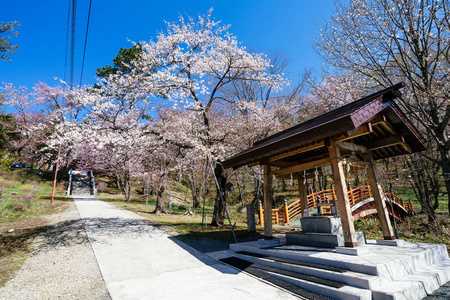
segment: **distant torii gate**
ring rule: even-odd
[[[298,177],[300,198],[302,208],[307,207],[307,191],[302,179],[302,173],[320,167],[331,166],[337,200],[334,204],[338,211],[341,218],[345,247],[358,247],[348,196],[343,164],[348,163],[366,168],[384,238],[389,241],[395,239],[386,206],[383,200],[383,193],[374,166],[374,160],[426,150],[426,141],[393,100],[402,94],[398,90],[405,86],[403,82],[353,102],[287,129],[257,142],[250,148],[222,162],[225,168],[237,168],[244,165],[254,166],[259,165],[264,167],[264,233],[265,239],[272,239],[272,214],[267,212],[272,212],[271,186],[272,176],[285,176],[290,174]]]

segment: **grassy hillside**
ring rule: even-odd
[[[43,216],[55,213],[61,211],[67,207],[67,199],[65,196],[65,183],[58,183],[54,203],[50,205],[51,194],[52,190],[53,176],[52,172],[47,172],[38,170],[22,169],[16,171],[0,173],[0,286],[4,285],[15,273],[20,268],[30,252],[33,250],[31,245],[34,238],[40,233],[45,232],[47,223]]]

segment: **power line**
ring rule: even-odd
[[[90,17],[91,9],[92,0],[90,0],[89,5],[88,15],[87,22],[86,32],[85,39],[83,55],[82,64],[81,73],[80,78],[79,85],[81,88],[83,74],[84,66],[85,57],[87,41],[89,26]]]
[[[76,17],[76,0],[72,0],[72,15],[71,34],[71,55],[70,74],[70,87],[73,88],[73,80],[74,62],[75,42],[75,37]]]
[[[70,14],[71,4],[71,0],[69,0],[68,3],[69,3],[68,7],[67,22],[66,38],[66,42],[65,59],[64,76],[64,82],[66,81],[67,65],[68,47],[69,28],[70,22]]]

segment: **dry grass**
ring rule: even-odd
[[[428,243],[445,244],[450,255],[450,220],[447,215],[437,215],[437,223],[435,227],[428,223],[426,214],[417,214],[417,215],[406,217],[403,222],[396,222],[396,227],[398,232],[399,238],[411,242],[419,242]],[[368,239],[382,239],[383,237],[378,219],[374,218],[365,218],[355,222],[355,226],[356,230],[365,232]]]
[[[54,203],[50,204],[52,184],[44,174],[39,175],[39,171],[29,170],[22,170],[13,172],[0,174],[0,187],[4,188],[3,194],[0,198],[0,286],[3,286],[20,268],[28,256],[33,251],[32,244],[35,237],[47,230],[47,222],[43,216],[60,212],[67,208],[67,199],[63,195],[64,186],[61,184],[57,191]]]
[[[124,201],[123,197],[109,197],[103,194],[102,199],[122,208],[135,212],[148,219],[148,222],[194,248],[202,252],[208,252],[228,249],[230,243],[234,242],[230,227],[228,220],[225,220],[225,225],[222,227],[215,227],[210,225],[213,208],[212,206],[205,207],[206,225],[202,224],[202,209],[194,210],[195,215],[186,215],[184,209],[179,209],[175,207],[167,214],[163,214],[158,216],[153,213],[154,208],[154,204],[146,206],[144,200],[137,200],[129,202]],[[246,215],[242,213],[232,212],[230,218],[233,225],[235,224],[234,229],[238,242],[242,242],[261,239],[264,228],[261,226],[257,226],[257,233],[251,234],[247,231]],[[278,226],[274,226],[274,233],[281,233],[292,230],[290,227]],[[229,210],[234,211],[234,207]]]

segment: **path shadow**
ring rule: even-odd
[[[24,249],[34,242],[36,242],[35,249],[31,254],[34,255],[43,251],[47,251],[56,247],[69,247],[78,244],[84,244],[88,242],[87,237],[80,219],[76,220],[70,220],[57,223],[53,225],[36,226],[31,228],[17,229],[10,233],[4,233],[0,234],[0,256],[11,254],[19,249]],[[35,240],[36,236],[40,238],[39,240]]]
[[[89,236],[90,241],[98,243],[109,244],[109,237],[117,237],[130,240],[144,236],[152,238],[163,236],[164,233],[156,228],[156,226],[148,224],[142,220],[138,219],[127,219],[115,217],[110,218],[84,218],[83,221],[84,226]]]
[[[70,247],[76,245],[80,245],[89,243],[82,222],[79,218],[75,220],[69,220],[57,223],[53,225],[47,226],[41,236],[43,238],[37,241],[38,245],[37,249],[33,253],[33,255],[40,252],[50,251],[56,248],[63,247]]]

